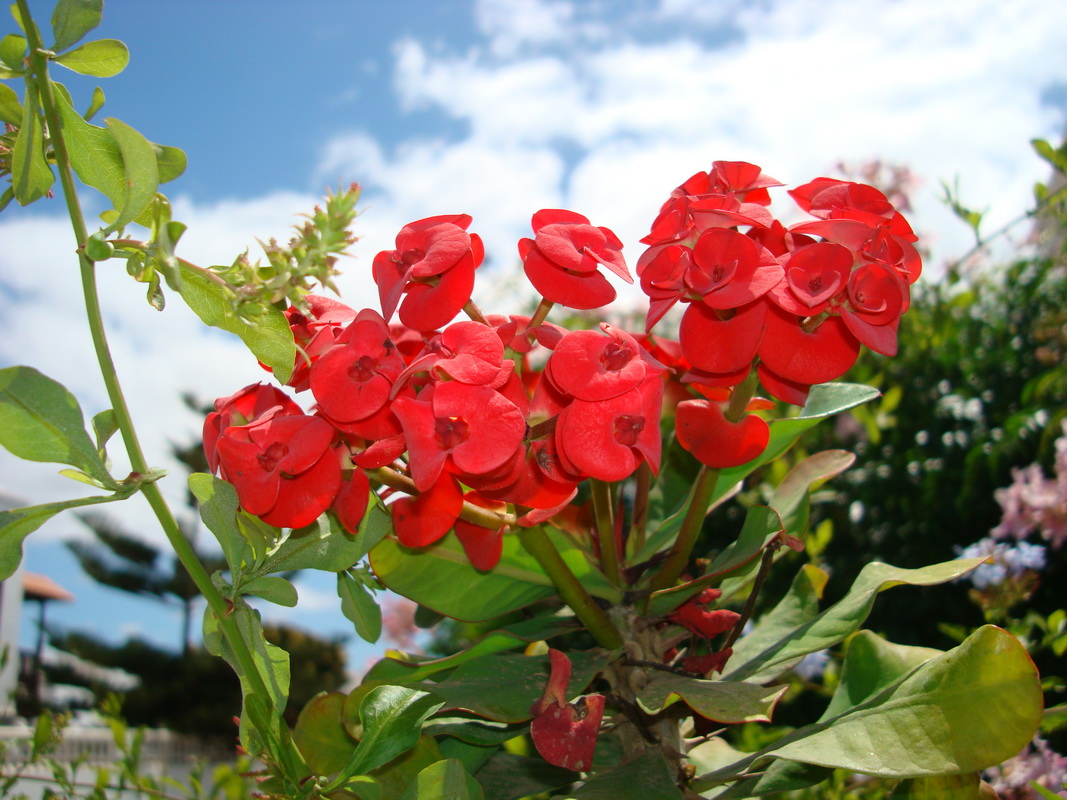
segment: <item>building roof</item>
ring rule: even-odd
[[[74,595],[46,576],[29,572],[24,572],[22,578],[24,598],[31,600],[58,600],[68,602],[75,600]]]

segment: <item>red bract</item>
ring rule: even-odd
[[[842,308],[842,318],[851,333],[864,344],[877,352],[890,356],[895,355],[897,350],[897,329],[900,317],[906,307],[907,297],[907,287],[897,272],[883,265],[871,263],[852,271],[847,289],[847,302]]]
[[[326,297],[309,295],[305,299],[308,308],[304,311],[291,307],[285,312],[298,349],[293,373],[287,383],[297,391],[307,390],[310,369],[317,358],[331,348],[342,331],[357,315],[355,310],[340,302]]]
[[[577,399],[589,401],[604,400],[635,388],[645,380],[647,375],[660,373],[664,370],[634,338],[623,330],[602,322],[601,329],[606,336],[593,331],[577,331],[567,334],[558,344],[549,360],[546,371],[555,386],[567,395]]]
[[[400,380],[420,371],[430,371],[439,379],[453,379],[464,383],[476,385],[488,385],[496,389],[505,383],[513,371],[513,362],[504,359],[504,346],[499,336],[492,327],[473,321],[461,321],[449,325],[441,334],[430,339],[425,349],[406,369]]]
[[[522,413],[510,400],[491,388],[453,381],[436,385],[423,393],[432,392],[431,399],[399,397],[393,402],[393,408],[403,427],[408,444],[412,477],[419,492],[427,491],[438,479],[447,462],[453,472],[481,475],[491,472],[510,460],[521,446],[526,426]]]
[[[353,535],[357,533],[369,503],[370,485],[368,475],[361,469],[354,469],[349,473],[348,478],[342,481],[332,507],[341,523],[347,531]]]
[[[621,254],[622,242],[607,228],[592,226],[587,218],[571,211],[544,209],[533,215],[532,225],[536,238],[519,240],[519,251],[527,277],[544,299],[575,309],[591,309],[601,307],[615,300],[615,290],[597,268],[604,266],[628,283],[634,283]]]
[[[410,547],[425,547],[437,541],[449,532],[457,520],[463,505],[463,495],[458,483],[451,475],[446,474],[417,496],[398,498],[391,506],[394,529],[401,544]]]
[[[244,425],[257,419],[276,409],[275,414],[290,415],[302,415],[303,411],[292,399],[278,388],[262,384],[254,384],[245,387],[230,397],[217,399],[214,405],[215,410],[207,415],[203,429],[203,444],[206,458],[211,472],[217,471],[219,464],[217,452],[217,444],[225,429],[231,426]]]
[[[732,309],[749,303],[771,290],[782,278],[782,269],[773,255],[750,238],[733,230],[725,228],[712,228],[701,234],[693,249],[692,264],[685,277],[685,282],[690,290],[701,297],[705,304],[714,309]]]
[[[550,764],[576,771],[588,771],[592,766],[596,742],[603,715],[605,698],[601,695],[587,695],[574,704],[567,703],[567,688],[571,672],[571,664],[566,655],[554,649],[549,649],[551,669],[549,682],[541,699],[536,702],[531,710],[534,716],[530,727],[531,737],[539,754]]]
[[[762,454],[769,441],[769,426],[762,418],[749,414],[736,423],[728,420],[719,404],[708,400],[692,399],[679,403],[676,412],[675,424],[678,443],[706,466],[713,468],[727,468],[747,463]]]
[[[480,237],[465,231],[472,221],[469,215],[445,215],[426,218],[407,224],[396,237],[396,250],[379,252],[373,263],[373,275],[379,291],[383,316],[388,320],[399,305],[400,320],[409,327],[421,331],[437,329],[452,320],[469,300],[474,283],[474,271],[483,261],[484,251]]]
[[[336,345],[320,357],[311,370],[310,387],[323,413],[332,420],[342,423],[365,419],[379,412],[386,406],[395,381],[405,366],[390,338],[388,327],[382,317],[372,310],[364,309],[338,338]]]
[[[628,477],[644,459],[654,472],[658,472],[661,450],[659,423],[662,403],[663,381],[656,377],[631,390],[606,400],[592,402],[575,400],[560,413],[556,426],[555,441],[562,464],[567,471],[605,481],[617,481]]]
[[[724,312],[715,311],[701,303],[689,303],[679,329],[679,342],[683,356],[695,369],[714,374],[729,374],[737,376],[737,380],[727,385],[738,382],[744,378],[762,341],[767,313],[767,303],[763,300],[758,300],[748,305]]]
[[[459,541],[472,565],[477,569],[483,571],[491,570],[500,560],[502,553],[504,528],[488,528],[463,519],[457,519],[453,527]],[[464,497],[467,502],[477,506],[500,512],[506,510],[505,502],[489,499],[475,492],[470,492]]]
[[[313,523],[333,502],[341,485],[341,466],[332,448],[335,436],[334,428],[320,417],[285,415],[269,412],[249,425],[227,427],[217,445],[221,476],[235,486],[242,509],[274,526],[297,528]]]
[[[859,352],[859,343],[850,332],[840,317],[828,317],[808,331],[797,316],[772,307],[767,316],[764,337],[758,353],[764,367],[785,380],[810,385],[831,381],[841,376],[854,364]]]
[[[770,296],[774,303],[788,312],[802,316],[813,316],[821,313],[831,305],[831,301],[843,295],[853,266],[853,255],[847,248],[834,243],[820,242],[803,247],[793,252],[785,261],[785,279],[775,287]]]
[[[740,618],[739,613],[726,609],[720,609],[708,610],[694,600],[690,600],[668,615],[669,620],[683,626],[696,635],[706,639],[711,639],[727,631],[731,630]]]

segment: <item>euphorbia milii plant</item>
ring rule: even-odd
[[[324,514],[335,536],[363,539],[373,580],[438,614],[477,622],[527,608],[530,620],[500,632],[487,650],[425,663],[392,655],[372,668],[366,680],[394,682],[428,692],[467,726],[528,724],[534,748],[555,769],[526,789],[551,792],[563,785],[609,781],[618,770],[671,788],[662,796],[692,797],[695,790],[739,798],[767,775],[794,789],[817,775],[794,779],[777,755],[709,761],[701,753],[708,732],[734,723],[770,719],[782,689],[773,681],[806,653],[844,639],[858,629],[865,612],[849,611],[823,634],[816,611],[788,612],[810,588],[798,582],[774,614],[800,627],[752,626],[755,601],[782,548],[803,551],[807,489],[849,466],[842,454],[818,454],[798,463],[768,505],[751,505],[741,537],[731,542],[708,537],[707,515],[771,458],[782,456],[807,426],[875,396],[868,387],[829,384],[850,369],[863,345],[890,355],[919,265],[910,227],[876,188],[821,177],[789,193],[816,219],[787,227],[772,216],[770,190],[781,184],[750,163],[717,162],[674,190],[651,227],[636,273],[650,301],[644,331],[629,332],[610,318],[596,325],[567,311],[548,321],[556,306],[591,312],[616,298],[609,276],[632,282],[618,236],[575,212],[548,208],[533,214],[533,236],[518,242],[518,256],[539,300],[532,315],[484,313],[470,297],[482,249],[471,217],[455,213],[412,222],[373,263],[382,311],[347,309],[315,296],[288,312],[300,350],[291,373],[311,376],[289,384],[314,395],[306,414],[290,397],[253,386],[220,403],[205,427],[205,444],[245,510],[270,523]],[[575,651],[531,645],[529,656],[508,654],[530,640],[556,638],[581,627],[596,645]],[[896,570],[885,582],[939,583],[957,573],[943,565],[932,572]],[[308,431],[292,467],[272,454],[288,441],[278,428]],[[842,754],[815,758],[801,747],[793,761],[857,766]],[[461,686],[499,678],[500,686],[476,698]],[[318,494],[299,489],[312,467],[324,475]],[[506,758],[503,753],[461,750],[474,762]],[[534,698],[511,708],[503,695]],[[362,506],[351,499],[361,489],[370,495]],[[473,732],[465,747],[486,747]]]
[[[1041,683],[1023,645],[999,628],[983,627],[950,652],[894,644],[861,627],[879,593],[895,586],[947,583],[978,566],[977,558],[912,569],[867,563],[838,601],[819,607],[828,577],[816,563],[803,563],[784,594],[767,577],[803,559],[811,490],[849,467],[854,457],[840,450],[796,456],[790,446],[818,422],[878,395],[869,387],[839,382],[864,346],[891,357],[921,264],[915,232],[876,187],[821,176],[789,190],[753,163],[719,161],[683,180],[665,200],[634,258],[613,230],[567,208],[532,210],[531,229],[509,256],[533,292],[513,308],[481,310],[472,298],[476,276],[501,277],[487,265],[477,221],[458,208],[410,222],[363,270],[378,288],[379,308],[358,310],[316,291],[332,290],[337,260],[352,244],[359,185],[330,194],[283,245],[271,239],[263,264],[242,256],[205,269],[175,255],[183,230],[158,185],[179,175],[186,158],[110,117],[103,128],[91,123],[104,94],[78,104],[49,75],[54,62],[99,78],[126,64],[126,48],[116,40],[81,41],[100,22],[100,0],[58,0],[46,42],[26,0],[16,0],[17,33],[2,37],[3,78],[26,85],[21,98],[5,82],[1,171],[12,179],[0,205],[26,205],[51,194],[56,169],[72,222],[89,327],[111,405],[85,431],[77,401],[62,385],[28,366],[0,368],[0,444],[20,458],[66,463],[66,473],[104,493],[0,513],[0,580],[15,573],[24,537],[62,510],[143,495],[206,603],[203,646],[232,665],[242,684],[239,745],[258,760],[256,796],[305,800],[508,800],[532,797],[628,800],[760,797],[815,786],[835,768],[900,779],[899,797],[979,796],[979,771],[1009,758],[1030,742],[1041,718]],[[202,428],[209,473],[188,480],[205,524],[219,540],[228,568],[209,576],[156,484],[165,474],[147,463],[111,360],[95,274],[112,260],[148,287],[149,303],[162,309],[166,286],[207,323],[239,336],[278,383],[251,385],[217,401]],[[336,578],[339,610],[369,642],[383,627],[375,593],[385,588],[416,601],[424,625],[445,617],[479,624],[467,649],[436,659],[390,651],[348,692],[320,692],[289,726],[289,654],[266,639],[256,602],[298,605],[290,574],[313,568]],[[820,719],[779,736],[768,730],[755,753],[735,749],[734,726],[772,721],[791,669],[806,656],[846,643],[837,686]],[[91,233],[78,197],[78,181],[101,193],[107,226]],[[648,298],[647,308],[609,308],[620,282],[637,283]],[[126,478],[112,475],[106,445],[120,431],[131,468]],[[776,192],[809,218],[787,226],[776,217]],[[730,504],[726,525],[713,510]]]

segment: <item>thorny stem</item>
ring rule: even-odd
[[[602,569],[612,585],[621,586],[621,575],[618,550],[615,534],[615,518],[611,483],[590,478],[591,495]]]
[[[729,649],[741,635],[745,626],[751,617],[761,588],[773,564],[775,554],[782,545],[780,538],[775,538],[767,546],[763,553],[759,569],[740,616],[731,631],[722,649]]]
[[[150,471],[142,450],[107,341],[96,282],[95,265],[85,254],[84,250],[88,237],[86,224],[79,202],[73,172],[56,105],[53,87],[48,72],[47,60],[26,0],[17,0],[20,15],[25,24],[33,74],[37,75],[41,102],[48,125],[49,134],[68,212],[76,239],[86,315],[100,371],[127,453],[132,471],[144,475]],[[253,692],[266,697],[270,695],[250,651],[235,622],[229,615],[229,605],[215,587],[187,538],[183,534],[155,482],[142,483],[141,489],[177,556],[214,613]],[[289,763],[286,754],[277,754],[283,763]]]
[[[681,528],[660,571],[653,579],[650,586],[652,592],[672,587],[687,566],[708,509],[713,498],[716,485],[721,470],[702,466],[697,478]],[[729,422],[737,422],[743,417],[748,403],[754,394],[757,383],[757,373],[753,369],[742,383],[734,389],[724,416]]]
[[[623,638],[607,614],[588,593],[574,574],[566,564],[542,527],[519,528],[518,536],[525,549],[534,557],[553,583],[562,599],[572,610],[601,646],[613,651],[622,646]]]

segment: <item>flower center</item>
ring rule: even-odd
[[[284,443],[278,442],[274,442],[264,451],[257,456],[257,460],[264,471],[269,473],[274,471],[278,464],[288,453],[288,447]]]
[[[617,342],[611,342],[601,351],[600,361],[605,370],[612,371],[617,371],[623,369],[633,358],[636,354],[632,349],[625,344],[621,344]]]
[[[368,381],[377,374],[376,369],[378,365],[376,360],[368,355],[363,355],[349,368],[348,373],[349,377],[355,381],[361,383]]]
[[[461,418],[455,417],[435,418],[435,438],[443,450],[451,450],[466,441],[469,437],[469,424]]]
[[[621,444],[628,447],[633,447],[637,442],[640,434],[644,427],[644,420],[642,416],[632,415],[621,415],[615,418],[614,425],[614,438]]]

